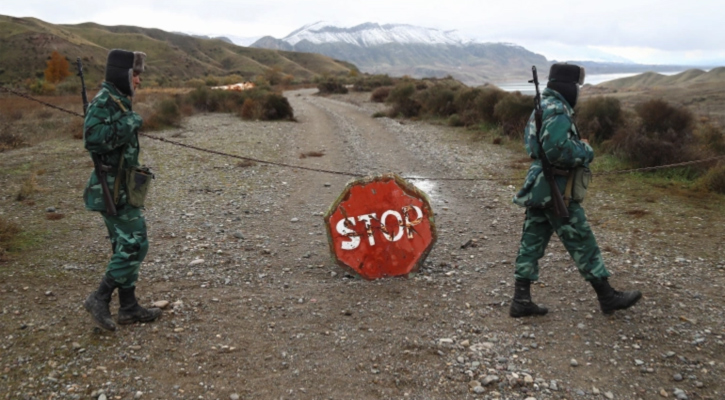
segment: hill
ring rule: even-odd
[[[616,89],[620,90],[625,89],[629,90],[654,88],[679,87],[705,83],[710,83],[721,84],[725,83],[725,67],[719,67],[706,72],[699,69],[689,69],[683,72],[673,75],[665,75],[654,72],[648,72],[634,76],[605,82],[597,86],[608,89]]]
[[[399,24],[380,25],[375,23],[366,23],[350,28],[341,28],[320,22],[300,28],[281,40],[269,36],[259,39],[251,47],[317,53],[356,64],[363,72],[376,73],[385,73],[398,76],[407,75],[418,78],[451,76],[469,85],[510,80],[519,80],[527,78],[532,64],[543,66],[549,64],[544,56],[534,53],[520,46],[506,43],[480,43],[462,40],[454,32]]]
[[[42,77],[46,66],[45,62],[53,51],[57,51],[72,62],[81,56],[88,82],[100,82],[103,77],[107,52],[114,47],[147,52],[148,64],[144,79],[162,85],[192,78],[202,78],[209,75],[218,76],[237,74],[248,80],[273,68],[301,80],[307,80],[322,74],[343,75],[357,69],[354,65],[317,54],[241,47],[222,39],[208,39],[154,29],[126,26],[105,26],[92,23],[73,25],[55,25],[33,18],[18,18],[0,15],[0,84],[15,83],[29,78]]]

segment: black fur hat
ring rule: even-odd
[[[566,100],[572,108],[576,106],[579,92],[579,85],[583,84],[585,77],[585,68],[576,65],[564,63],[556,63],[551,66],[547,87],[560,93]]]
[[[113,84],[119,91],[128,96],[133,96],[133,91],[132,78],[134,73],[139,74],[143,72],[145,68],[145,60],[146,54],[141,52],[132,52],[118,49],[114,49],[109,52],[107,60],[105,75],[105,80]]]
[[[549,81],[572,83],[583,85],[585,77],[585,69],[577,65],[564,63],[556,63],[551,66],[549,74]]]

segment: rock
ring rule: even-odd
[[[639,366],[644,365],[644,361],[637,359],[635,359],[635,365]]]
[[[678,382],[682,381],[683,380],[683,376],[679,373],[675,373],[673,376],[673,379]]]
[[[46,207],[46,212],[50,213],[54,213],[56,212],[56,208],[54,207],[48,207],[47,209]]]
[[[482,381],[482,386],[487,386],[495,382],[498,382],[500,378],[496,375],[487,375]]]
[[[598,388],[594,387],[592,389],[592,394],[597,395],[601,394],[600,393],[600,390]]]
[[[675,388],[673,392],[674,395],[677,400],[688,400],[688,397],[686,393],[682,390],[678,388]]]
[[[611,400],[615,398],[614,397],[613,393],[608,391],[609,392],[605,392],[604,395],[606,398]]]
[[[559,391],[558,386],[556,381],[552,380],[550,383],[549,388],[550,390],[555,391]]]
[[[577,360],[575,359],[571,359],[570,361],[570,365],[574,367],[577,367],[579,365]]]
[[[239,231],[238,231],[233,234],[234,237],[241,240],[245,239],[244,235]]]
[[[137,391],[134,396],[134,399],[139,399],[143,396],[143,392],[139,391]]]
[[[234,393],[232,394],[231,394],[229,398],[231,399],[229,400],[239,400],[240,398],[240,396],[238,394]]]
[[[188,264],[189,267],[199,265],[205,262],[205,260],[203,259],[196,259],[192,261]]]
[[[165,309],[169,306],[170,302],[166,300],[160,300],[152,303],[152,306],[156,308]]]
[[[667,398],[669,396],[666,390],[664,389],[660,389],[659,393],[661,397]]]
[[[439,344],[453,344],[454,342],[454,340],[449,338],[442,338],[440,339],[439,340]]]
[[[538,400],[534,397],[528,397],[524,400]]]
[[[480,387],[481,385],[482,384],[478,381],[474,380],[468,383],[469,387],[470,388],[472,389],[476,387]]]
[[[482,394],[486,391],[485,390],[482,386],[478,386],[473,388],[473,392],[477,394]]]
[[[291,221],[293,223],[299,222],[299,218],[292,218]]]
[[[102,393],[98,396],[98,400],[107,400],[107,398],[106,394]]]
[[[331,183],[327,182],[325,182],[324,185],[324,187],[331,187]]]

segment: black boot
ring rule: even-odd
[[[133,287],[124,289],[119,287],[119,298],[120,306],[118,316],[118,323],[122,325],[131,324],[137,322],[151,322],[158,318],[162,313],[161,309],[157,308],[144,308],[139,305],[135,296],[135,287]]]
[[[531,299],[530,289],[531,281],[526,279],[516,279],[515,284],[515,292],[510,309],[510,316],[514,318],[536,315],[547,315],[548,309],[544,307],[540,307],[534,303]]]
[[[109,310],[109,304],[111,300],[112,294],[116,286],[114,280],[109,277],[104,277],[101,282],[98,289],[89,295],[84,304],[85,309],[89,312],[98,326],[106,330],[113,331],[117,328],[111,317],[111,314]]]
[[[613,289],[608,282],[608,278],[601,278],[590,282],[596,292],[603,314],[611,314],[616,310],[626,309],[636,304],[642,296],[641,291],[632,291],[620,292]]]

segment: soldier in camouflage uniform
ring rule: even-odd
[[[525,145],[527,153],[534,159],[530,167],[523,187],[513,199],[514,203],[527,208],[519,252],[516,260],[515,279],[515,292],[510,309],[510,317],[518,317],[547,314],[548,309],[537,305],[531,300],[530,285],[539,278],[538,260],[543,256],[551,236],[555,232],[573,259],[582,277],[591,283],[597,294],[601,310],[606,314],[611,314],[616,310],[629,308],[642,297],[639,291],[620,292],[613,289],[608,282],[609,273],[605,267],[599,247],[588,223],[583,209],[579,202],[571,200],[568,205],[569,219],[559,218],[554,213],[550,188],[544,176],[539,158],[540,143],[550,163],[555,170],[555,179],[561,193],[565,193],[568,177],[576,167],[588,167],[593,159],[593,150],[586,140],[581,138],[573,121],[579,86],[584,82],[584,68],[569,64],[554,64],[551,68],[547,87],[542,94],[541,105],[543,112],[540,142],[537,138],[536,126],[533,112],[525,130]]]
[[[86,209],[100,212],[107,228],[113,250],[113,254],[98,288],[86,299],[84,306],[99,326],[107,330],[116,330],[109,309],[113,291],[118,288],[120,308],[118,314],[118,324],[153,321],[162,314],[159,308],[144,308],[139,305],[135,296],[135,284],[138,278],[140,265],[148,251],[147,229],[142,209],[129,204],[128,190],[123,178],[128,167],[139,166],[139,143],[137,133],[142,124],[140,115],[132,111],[131,101],[135,90],[140,84],[140,75],[144,68],[145,53],[122,50],[111,50],[108,55],[104,82],[101,89],[88,107],[84,125],[84,144],[86,149],[97,157],[103,165],[111,166],[107,176],[108,187],[114,192],[117,215],[113,216],[106,213],[101,186],[94,170],[83,193]],[[117,178],[121,182],[115,185]]]

